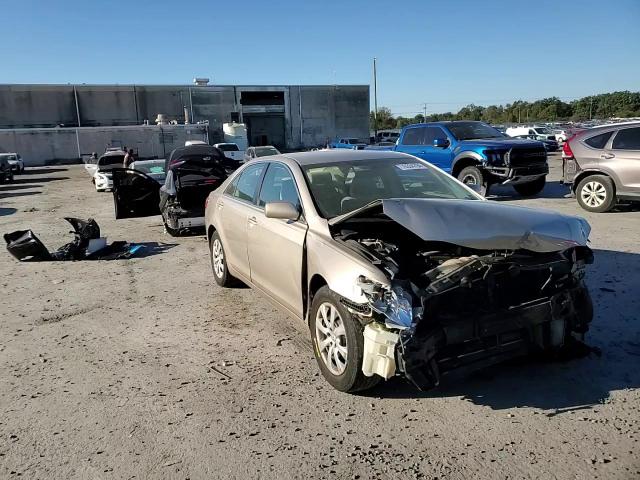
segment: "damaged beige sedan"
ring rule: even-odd
[[[584,283],[584,267],[594,259],[587,243],[590,227],[582,218],[487,201],[446,173],[410,155],[395,152],[334,150],[279,155],[245,164],[208,197],[205,216],[214,278],[220,286],[230,286],[239,280],[260,291],[281,308],[308,325],[318,365],[324,377],[336,389],[349,392],[367,389],[381,381],[400,374],[422,390],[438,386],[443,375],[453,370],[476,369],[510,358],[536,352],[557,352],[584,336],[593,317],[591,299]]]

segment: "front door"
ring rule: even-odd
[[[225,251],[227,263],[240,275],[250,279],[250,271],[247,244],[247,228],[249,216],[255,216],[258,210],[255,203],[259,184],[267,163],[261,162],[248,166],[226,189],[223,195],[219,198],[216,206],[221,220],[219,227],[219,231]]]
[[[287,201],[301,209],[297,186],[289,168],[285,165],[277,162],[272,162],[266,172],[258,198],[258,212],[249,215],[248,232],[249,261],[251,269],[251,280],[255,285],[264,290],[280,303],[298,316],[303,316],[302,293],[302,278],[303,250],[307,229],[307,225],[302,216],[297,220],[288,220],[267,218],[264,213],[266,203],[274,201]]]
[[[413,155],[426,161],[440,168],[449,173],[451,172],[452,154],[451,145],[444,147],[434,147],[433,143],[436,138],[441,139],[449,140],[447,135],[442,128],[435,126],[419,126],[406,129],[401,146],[398,150]]]
[[[115,219],[140,217],[156,215],[160,214],[159,203],[160,203],[159,192],[161,186],[157,181],[143,173],[135,170],[125,169],[112,169],[113,191],[115,214]]]

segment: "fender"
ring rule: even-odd
[[[617,175],[611,169],[601,166],[598,168],[589,168],[582,170],[577,173],[571,186],[571,191],[575,192],[578,184],[585,176],[590,175],[596,175],[600,174],[609,177],[613,181],[616,191],[619,189],[620,181]]]
[[[476,152],[471,150],[464,150],[455,156],[452,162],[451,171],[453,172],[455,168],[457,162],[463,159],[471,158],[478,161],[481,165],[485,166],[486,160],[483,156]]]

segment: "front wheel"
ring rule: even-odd
[[[603,213],[608,211],[615,205],[616,201],[615,191],[612,180],[608,177],[603,175],[592,175],[585,178],[580,181],[576,190],[577,201],[582,208],[588,211],[598,213]]]
[[[484,178],[482,171],[476,166],[467,166],[461,170],[457,177],[457,179],[466,185],[470,187],[482,195],[486,197],[488,190],[488,186]]]
[[[379,376],[366,377],[361,370],[363,360],[364,346],[363,328],[341,303],[338,295],[331,291],[328,287],[324,286],[318,290],[313,299],[310,314],[310,327],[315,356],[323,377],[336,389],[343,392],[354,392],[368,389],[374,387],[380,380]]]
[[[546,183],[546,177],[543,176],[531,182],[521,184],[513,185],[516,192],[523,196],[531,196],[535,195],[539,193],[543,190]]]

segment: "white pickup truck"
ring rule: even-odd
[[[236,143],[218,143],[213,145],[213,146],[218,148],[223,151],[224,155],[228,158],[240,162],[244,162],[244,151],[241,151]]]

